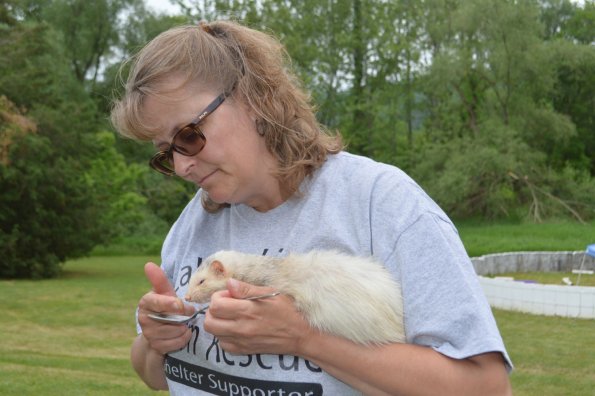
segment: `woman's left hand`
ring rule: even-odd
[[[243,298],[270,293],[276,291],[268,287],[259,287],[232,279],[227,282],[227,290],[217,292],[212,296],[210,306],[205,317],[204,327],[206,331],[216,336],[219,340],[219,344],[225,351],[235,354],[253,354],[257,353],[299,355],[300,347],[303,341],[314,331],[300,313],[296,310],[292,300],[289,296],[281,295],[271,298],[256,300],[242,300]]]

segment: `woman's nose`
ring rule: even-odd
[[[191,170],[195,164],[195,156],[186,156],[174,151],[173,154],[174,169],[176,174],[181,177],[189,176]]]

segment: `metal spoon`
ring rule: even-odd
[[[208,305],[196,311],[190,316],[174,314],[158,313],[152,313],[147,315],[152,319],[163,323],[176,324],[185,324],[194,319],[198,314],[203,313],[210,307]],[[251,297],[241,298],[244,300],[256,300],[270,298],[274,297],[280,294],[280,292],[275,292]]]

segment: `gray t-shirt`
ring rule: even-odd
[[[428,346],[449,357],[460,359],[486,352],[500,351],[511,366],[495,321],[455,227],[444,213],[413,180],[397,168],[362,157],[343,152],[331,156],[317,172],[301,186],[301,195],[265,213],[258,212],[244,205],[234,205],[215,214],[205,213],[200,202],[200,191],[188,205],[168,234],[162,250],[162,267],[179,295],[184,295],[192,272],[196,270],[204,258],[219,250],[235,250],[253,254],[276,255],[305,252],[315,249],[334,249],[357,255],[373,255],[385,265],[402,287],[407,342]],[[218,345],[218,340],[203,329],[204,316],[199,316],[190,326],[193,331],[193,337],[184,349],[168,355],[164,367],[171,394],[176,395],[198,394],[271,396],[360,395],[357,391],[329,375],[310,362],[298,357],[278,355],[233,355],[225,353]]]

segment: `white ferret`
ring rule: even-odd
[[[401,288],[384,267],[370,257],[357,257],[333,251],[315,251],[304,254],[291,254],[286,257],[271,257],[246,254],[233,251],[220,251],[205,259],[197,271],[192,275],[185,300],[202,303],[207,302],[215,291],[226,289],[226,280],[232,278],[255,285],[272,287],[284,294],[292,297],[297,309],[314,328],[346,338],[360,344],[382,344],[398,342],[405,342]]]

